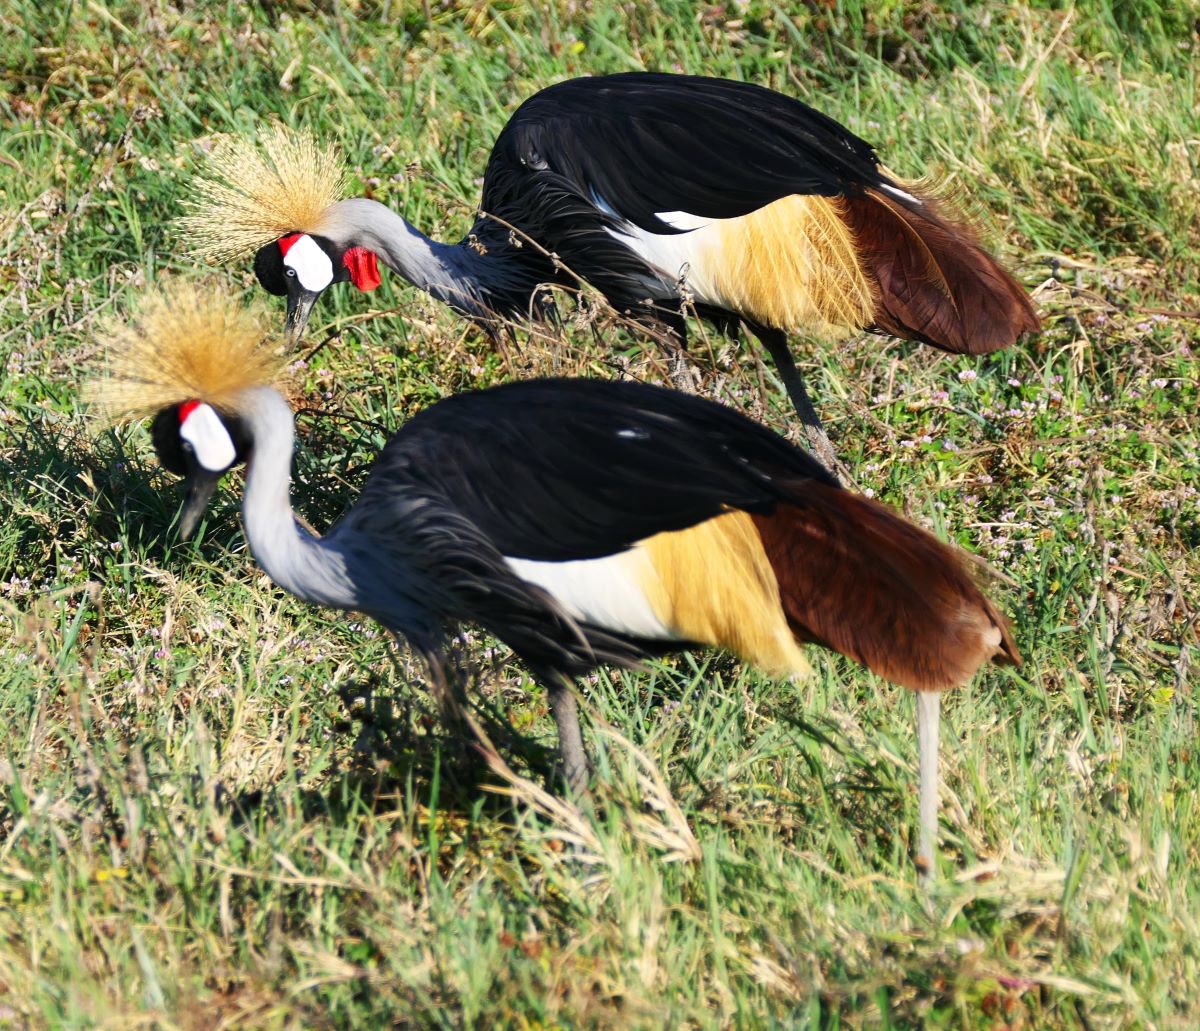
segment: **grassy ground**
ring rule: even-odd
[[[0,611],[0,1027],[678,1026],[1193,1027],[1200,1023],[1200,768],[1196,754],[1199,401],[1193,341],[1200,323],[1200,131],[1195,3],[895,3],[721,4],[493,3],[151,3],[6,1],[0,55],[0,351]],[[418,670],[371,626],[308,609],[270,585],[245,552],[232,485],[196,545],[174,539],[178,485],[156,468],[144,429],[99,436],[79,411],[78,383],[97,366],[97,325],[166,269],[194,273],[172,228],[201,139],[278,116],[340,140],[357,182],[432,234],[455,240],[468,226],[490,142],[521,97],[566,75],[647,67],[746,77],[811,101],[874,142],[895,171],[947,180],[970,199],[987,235],[1036,295],[1047,329],[1035,343],[985,359],[961,359],[872,337],[796,350],[856,482],[994,563],[1011,582],[997,587],[1028,660],[1021,671],[992,671],[946,701],[941,882],[926,896],[909,863],[916,812],[912,699],[845,662],[820,654],[810,683],[771,684],[717,655],[686,655],[639,676],[598,675],[585,689],[601,806],[589,816],[536,791],[547,765],[537,747],[506,753],[522,780],[478,772],[436,722]],[[662,379],[661,357],[620,327],[578,325],[504,353],[393,278],[368,299],[333,290],[314,320],[344,332],[297,371],[303,397],[296,505],[318,527],[349,505],[386,433],[431,400],[469,386],[553,370]],[[709,334],[698,351],[706,390],[787,431],[780,389],[754,353]],[[482,700],[544,747],[553,742],[543,694],[490,642],[465,636]]]

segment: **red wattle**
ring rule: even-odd
[[[379,286],[382,282],[378,268],[376,253],[360,246],[355,246],[346,251],[343,259],[345,267],[348,269],[353,285],[362,291],[368,292]]]

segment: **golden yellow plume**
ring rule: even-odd
[[[274,382],[288,357],[266,327],[271,323],[262,309],[243,306],[214,285],[174,281],[147,294],[129,318],[110,322],[101,332],[100,340],[107,357],[107,373],[85,386],[84,397],[108,424],[151,415],[174,404],[194,399],[227,409],[238,392],[250,387]]]
[[[195,196],[183,201],[188,211],[177,223],[190,253],[217,263],[241,258],[290,232],[317,232],[325,209],[342,198],[345,188],[345,172],[335,146],[319,144],[310,130],[296,130],[274,123],[255,140],[229,136],[220,138],[206,160],[206,167],[194,183]]]
[[[748,313],[767,326],[790,330],[806,330],[832,336],[871,324],[876,298],[856,255],[854,239],[842,217],[842,203],[836,198],[790,195],[739,218],[718,221],[711,248],[701,259],[723,302],[731,309]]]

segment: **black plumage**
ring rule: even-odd
[[[800,101],[755,84],[706,77],[652,73],[623,73],[609,76],[572,79],[541,90],[518,108],[496,141],[485,172],[481,208],[484,213],[470,235],[496,242],[495,260],[525,265],[532,281],[574,285],[571,276],[534,247],[513,248],[506,231],[498,234],[493,215],[558,256],[570,270],[603,292],[617,308],[637,315],[648,308],[645,282],[656,273],[612,233],[627,221],[651,233],[669,235],[679,232],[656,213],[681,210],[705,218],[735,218],[792,194],[835,195],[895,184],[882,173],[873,148],[838,123]],[[529,296],[511,294],[493,298],[503,314],[525,314]]]
[[[396,433],[380,455],[364,490],[364,499],[403,483],[422,486],[444,498],[448,507],[469,519],[506,556],[548,561],[592,558],[612,553],[657,533],[687,528],[730,509],[767,513],[784,490],[777,480],[837,483],[815,459],[758,423],[721,404],[652,385],[563,378],[514,383],[451,397],[420,413]]]
[[[498,206],[492,180],[504,171],[521,172],[530,179],[560,180],[594,205],[602,201],[625,219],[653,233],[677,232],[655,213],[680,210],[708,218],[734,218],[791,194],[835,195],[895,184],[882,173],[872,147],[838,123],[800,101],[756,84],[696,76],[647,73],[625,73],[609,76],[573,79],[541,90],[518,108],[496,141],[486,173],[482,205],[486,211]]]

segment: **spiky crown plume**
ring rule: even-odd
[[[177,223],[190,253],[219,264],[241,258],[292,231],[317,232],[325,209],[343,198],[346,172],[333,144],[320,144],[310,130],[294,130],[277,123],[262,131],[256,139],[231,136],[221,137],[206,158],[204,168],[193,184],[194,195],[184,201],[187,212]]]
[[[101,332],[100,341],[108,359],[106,373],[86,386],[84,397],[107,424],[152,415],[172,405],[195,399],[225,410],[232,407],[237,393],[250,387],[271,383],[278,378],[288,357],[267,328],[270,323],[264,310],[244,306],[216,287],[177,280],[144,295],[131,317],[111,321]]]

